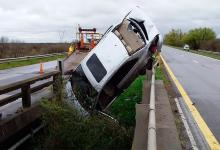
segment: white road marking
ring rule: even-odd
[[[198,64],[199,62],[195,60],[193,60],[193,62]]]
[[[183,123],[186,130],[186,132],[189,138],[190,142],[192,146],[192,149],[194,150],[198,150],[198,148],[194,138],[191,131],[186,119],[183,113],[182,108],[181,108],[177,98],[175,98],[175,103],[176,101],[177,108],[181,117],[181,119]]]

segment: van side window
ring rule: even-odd
[[[98,58],[95,53],[88,59],[88,62],[87,60],[86,64],[92,74],[98,83],[99,82],[104,78],[104,77],[107,73],[107,72],[105,68]]]

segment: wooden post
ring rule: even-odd
[[[53,76],[53,83],[54,81],[53,86],[53,93],[58,101],[62,100],[63,96],[63,87],[62,78],[61,74],[60,74]]]
[[[21,90],[22,94],[22,104],[23,108],[27,108],[31,106],[31,95],[30,84],[29,84],[22,86]]]
[[[64,73],[64,65],[63,60],[58,60],[57,63],[58,68],[62,76]]]
[[[58,75],[54,75],[53,78],[53,93],[56,93],[58,89]]]

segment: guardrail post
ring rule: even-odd
[[[22,94],[22,104],[23,108],[26,108],[31,106],[31,93],[30,84],[29,84],[22,86],[21,90]]]
[[[58,80],[58,75],[54,75],[53,78],[53,93],[56,93],[58,88],[58,82],[57,84]]]
[[[59,75],[54,75],[53,78],[53,92],[57,100],[62,100],[63,93],[63,89],[62,76],[61,74],[57,74]]]
[[[58,68],[61,73],[62,76],[64,73],[64,65],[63,60],[58,60],[57,63]]]
[[[147,82],[149,82],[150,83],[152,78],[152,74],[153,74],[152,70],[146,70],[146,78]]]
[[[140,103],[145,104],[149,104],[150,100],[150,96],[151,86],[152,75],[152,71],[150,70],[146,70],[146,80],[142,83],[144,83],[143,86],[143,90],[144,92],[142,96],[144,96],[142,98],[142,102]]]

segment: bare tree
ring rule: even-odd
[[[4,50],[7,50],[8,49],[8,45],[9,39],[8,37],[2,36],[0,39],[0,56],[1,58],[4,52]]]
[[[0,43],[8,43],[9,42],[9,38],[4,36],[3,35],[0,39]]]
[[[24,40],[12,39],[11,38],[10,43],[25,43],[25,41]]]

